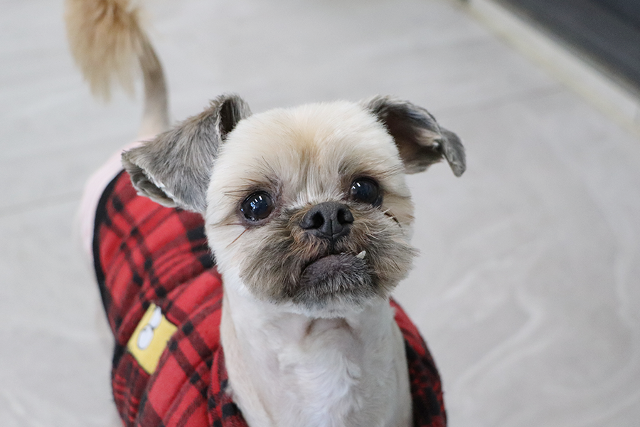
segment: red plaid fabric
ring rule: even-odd
[[[182,426],[197,427],[247,426],[241,413],[227,392],[228,381],[219,333],[222,298],[222,283],[207,245],[202,216],[178,209],[165,208],[135,193],[127,174],[122,172],[105,189],[97,209],[93,245],[95,271],[108,321],[115,337],[115,347],[112,369],[112,384],[115,403],[125,426],[162,427]],[[391,301],[396,310],[396,319],[405,339],[413,402],[414,427],[441,427],[447,425],[440,380],[432,358],[420,334],[397,303]],[[166,346],[155,370],[149,375],[127,348],[127,344],[151,303],[159,307],[167,320],[178,327]]]

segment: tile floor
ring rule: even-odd
[[[622,129],[489,32],[453,0],[338,0],[300,1],[289,0],[183,1],[158,0],[149,2],[153,40],[166,67],[175,119],[199,112],[213,96],[228,90],[242,94],[255,111],[313,101],[363,98],[377,93],[394,94],[429,108],[443,125],[457,132],[467,144],[468,172],[457,180],[443,164],[424,174],[410,177],[417,206],[417,224],[414,241],[422,252],[412,274],[396,294],[422,330],[442,372],[451,426],[636,426],[640,417],[640,140]],[[141,104],[118,93],[109,105],[93,100],[66,50],[62,2],[3,0],[0,21],[0,299],[0,426],[107,426],[115,423],[109,389],[109,349],[99,333],[103,320],[94,279],[74,240],[74,217],[84,180],[108,155],[135,135]]]

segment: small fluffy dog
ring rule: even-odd
[[[441,127],[428,111],[409,102],[378,96],[364,101],[313,104],[252,114],[244,101],[236,95],[218,96],[205,111],[175,126],[169,127],[166,90],[161,66],[141,27],[136,5],[125,0],[68,0],[67,20],[72,51],[95,92],[106,94],[112,77],[130,84],[132,71],[139,62],[145,85],[145,111],[141,133],[146,141],[123,153],[122,162],[131,179],[110,184],[99,204],[92,241],[105,307],[112,311],[115,288],[139,287],[121,301],[139,301],[109,319],[116,338],[113,391],[125,425],[192,425],[201,405],[207,425],[294,426],[440,426],[446,423],[438,375],[426,347],[400,308],[390,298],[390,293],[409,272],[416,251],[409,243],[414,211],[404,175],[423,171],[444,158],[458,177],[465,171],[464,149],[457,135]],[[173,314],[181,283],[157,285],[158,265],[146,260],[126,275],[107,272],[100,223],[114,227],[125,215],[124,198],[139,211],[144,205],[143,220],[127,219],[130,231],[109,234],[108,253],[123,252],[122,258],[134,263],[139,246],[151,247],[147,241],[164,237],[140,237],[155,215],[193,219],[185,210],[201,215],[215,262],[180,279],[185,283],[211,270],[222,277],[221,312],[210,328],[199,330],[198,341],[219,334],[223,352],[218,358],[216,343],[196,347],[205,371],[190,370],[177,354],[186,344],[197,346],[192,330],[199,327],[189,313]],[[179,378],[199,388],[192,407],[186,405],[180,418],[174,413],[188,391],[152,390],[161,368],[171,369],[172,360],[181,367]],[[104,196],[132,184],[138,193],[170,209],[155,207],[138,196]],[[154,334],[163,336],[151,365],[142,355],[154,340]],[[125,387],[138,387],[142,391],[124,404]],[[126,356],[132,361],[121,378],[115,372]],[[154,416],[136,414],[149,407],[155,398]],[[223,394],[206,392],[217,379]],[[174,412],[160,411],[164,399]],[[183,232],[194,242],[195,231]],[[182,256],[176,251],[168,260]],[[216,371],[219,359],[225,365]],[[234,404],[224,404],[224,395]],[[118,328],[130,324],[127,332]]]

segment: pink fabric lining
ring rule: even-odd
[[[108,160],[98,169],[91,175],[85,184],[77,215],[77,223],[79,227],[80,239],[81,245],[84,252],[88,257],[92,257],[92,244],[96,209],[101,196],[106,187],[123,168],[121,161],[121,155],[125,151],[133,148],[152,138],[152,137],[140,139],[130,143],[110,156]]]

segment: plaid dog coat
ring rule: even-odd
[[[105,188],[97,208],[93,239],[94,264],[102,299],[110,327],[115,337],[112,373],[113,397],[125,426],[161,427],[183,426],[196,427],[246,426],[242,414],[227,392],[228,381],[219,332],[223,292],[221,279],[207,245],[203,221],[200,215],[177,209],[166,208],[136,194],[126,173],[122,172]],[[414,427],[439,427],[447,425],[440,379],[432,358],[418,331],[397,303],[390,301],[396,312],[395,318],[404,337],[410,377]]]

